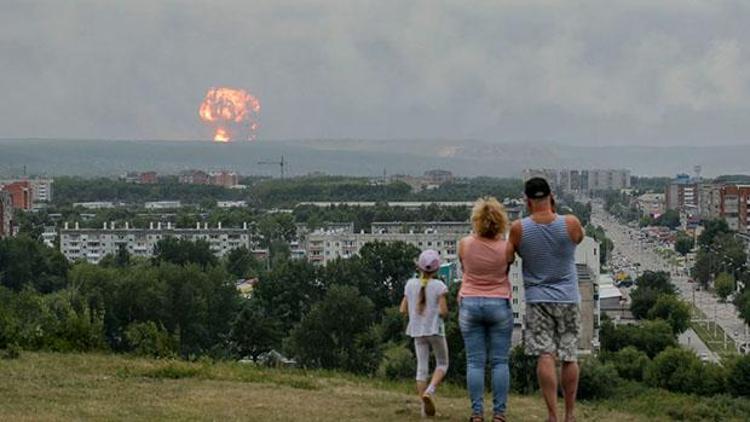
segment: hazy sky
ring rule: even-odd
[[[477,139],[495,142],[553,141],[581,144],[749,144],[750,138],[750,4],[748,0],[506,1],[438,1],[434,0],[250,1],[18,1],[0,0],[0,137],[62,137],[142,139],[196,139],[208,137],[211,131],[199,122],[196,110],[208,87],[225,85],[246,88],[262,101],[258,139],[325,138],[422,138]]]

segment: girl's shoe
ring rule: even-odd
[[[430,393],[426,393],[422,396],[422,400],[425,413],[428,416],[434,416],[436,412],[436,409],[434,401],[434,395]]]
[[[483,415],[475,414],[471,416],[470,415],[469,422],[484,422],[484,418]]]
[[[493,422],[506,422],[506,418],[504,414],[498,413],[493,416]]]

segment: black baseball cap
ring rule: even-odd
[[[534,199],[541,199],[546,197],[551,194],[551,189],[548,183],[544,178],[540,177],[533,177],[525,182],[524,191],[525,195],[529,198]]]

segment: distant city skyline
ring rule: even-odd
[[[4,2],[0,22],[0,66],[3,100],[0,104],[0,138],[42,138],[176,140],[212,139],[214,133],[198,119],[198,107],[210,87],[228,86],[247,90],[260,100],[257,139],[444,139],[477,140],[493,143],[553,143],[569,145],[750,145],[750,30],[750,3],[739,0],[697,1],[508,1],[467,3],[458,1],[263,1],[177,2],[136,0],[117,4],[73,0],[66,2],[29,0]]]

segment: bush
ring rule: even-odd
[[[702,364],[698,357],[690,350],[674,347],[670,347],[657,355],[648,367],[645,373],[645,379],[646,383],[652,386],[662,388],[675,392],[691,393],[697,390],[697,386],[701,383],[699,369]]]
[[[538,387],[537,374],[536,376],[537,357],[525,354],[523,346],[519,345],[512,349],[509,362],[511,379],[511,387],[512,391],[521,394],[529,394],[535,392]]]
[[[628,346],[632,346],[641,351],[645,352],[648,356],[652,358],[662,351],[669,347],[673,347],[677,346],[677,342],[671,326],[666,322],[662,320],[654,320],[652,321],[645,321],[637,325],[615,325],[610,321],[605,321],[602,325],[600,336],[603,350],[611,352],[616,352]]]
[[[20,346],[16,343],[11,343],[13,344],[8,344],[6,348],[0,355],[3,359],[11,360],[20,358],[22,350]]]
[[[629,346],[615,353],[611,357],[611,362],[614,366],[619,376],[625,379],[637,381],[642,381],[645,370],[650,362],[650,360],[646,354],[632,346]]]
[[[746,355],[736,359],[730,366],[727,382],[728,389],[730,393],[736,396],[741,396],[750,397],[750,355]]]
[[[394,380],[401,379],[414,378],[416,371],[416,358],[408,348],[402,345],[391,345],[385,349],[378,371],[378,375]]]
[[[131,323],[125,331],[125,336],[131,351],[135,354],[141,356],[150,356],[160,358],[171,358],[176,356],[179,348],[179,342],[175,336],[170,335],[163,325],[158,325],[152,321],[140,323]]]
[[[591,357],[580,361],[580,372],[577,397],[583,400],[593,400],[609,398],[614,394],[620,381],[617,371],[612,363],[601,363],[598,359]]]

